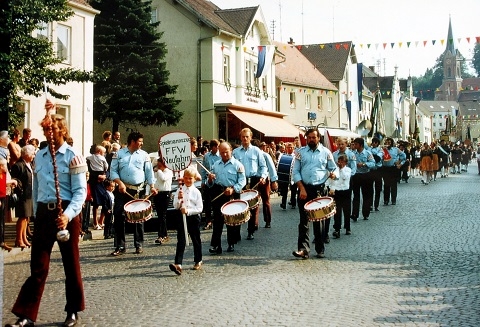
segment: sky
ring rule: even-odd
[[[273,39],[285,43],[292,37],[295,44],[318,44],[334,42],[351,41],[355,44],[355,50],[358,62],[368,66],[374,66],[376,72],[383,76],[393,76],[396,66],[399,78],[424,75],[426,69],[434,67],[437,58],[445,51],[447,41],[449,18],[451,18],[455,45],[466,59],[472,59],[476,37],[480,37],[480,24],[477,17],[480,12],[480,0],[465,0],[459,1],[441,0],[306,0],[210,0],[222,9],[260,6]],[[474,69],[469,69],[470,73],[475,74]],[[275,29],[271,28],[274,20]],[[467,61],[469,68],[471,62]],[[393,49],[390,43],[394,43]]]

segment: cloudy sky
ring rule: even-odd
[[[393,75],[396,65],[400,77],[417,76],[424,74],[425,70],[434,66],[436,60],[446,48],[449,16],[452,20],[453,34],[456,46],[467,59],[471,59],[476,37],[480,37],[480,24],[477,19],[480,12],[480,0],[464,0],[460,1],[442,0],[332,0],[328,1],[322,0],[210,0],[223,9],[255,6],[260,5],[271,32],[275,20],[274,39],[286,43],[291,37],[296,44],[317,44],[333,42],[351,41],[356,45],[355,49],[359,62],[372,66],[382,75]],[[408,48],[406,42],[411,42]]]

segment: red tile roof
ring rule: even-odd
[[[300,52],[296,46],[273,41],[278,51],[285,55],[285,60],[281,59],[276,59],[275,73],[277,78],[283,83],[327,90],[337,90],[337,88],[324,76],[320,70],[315,68],[313,64]]]

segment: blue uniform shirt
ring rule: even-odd
[[[314,185],[319,185],[324,183],[329,178],[330,172],[333,172],[337,167],[334,161],[333,156],[329,149],[325,148],[323,145],[319,144],[315,150],[312,150],[307,146],[300,148],[296,153],[292,174],[294,183],[301,181],[307,184]]]
[[[393,167],[399,160],[402,165],[405,163],[406,157],[405,153],[396,147],[392,147],[387,151],[389,152],[392,159],[387,161],[385,161],[383,162],[383,166],[388,167]]]
[[[357,163],[361,163],[366,165],[365,166],[359,167],[357,167],[357,174],[360,173],[368,173],[370,170],[375,169],[376,162],[375,161],[372,154],[368,150],[364,149],[363,150],[362,152],[355,151],[356,155]]]
[[[233,156],[225,163],[221,160],[215,162],[212,168],[211,172],[215,175],[215,179],[211,184],[207,182],[207,186],[212,187],[214,183],[220,185],[224,187],[233,187],[236,193],[241,193],[243,188],[246,184],[245,170],[242,164],[237,160]]]
[[[112,160],[110,174],[110,179],[114,180],[118,178],[124,183],[132,185],[137,185],[142,183],[146,180],[149,185],[155,184],[155,180],[152,165],[148,153],[140,149],[137,150],[132,153],[129,151],[128,146],[119,150]]]
[[[70,221],[80,213],[87,194],[87,185],[86,176],[87,166],[84,158],[65,142],[62,146],[57,149],[55,155],[60,192],[60,198],[64,201],[71,201],[63,213],[67,216]],[[33,193],[34,211],[36,212],[37,202],[44,203],[54,203],[57,201],[56,196],[55,184],[52,158],[48,146],[37,153],[35,159],[33,186]]]
[[[275,182],[279,179],[278,178],[276,167],[271,156],[267,153],[263,151],[262,150],[265,159],[268,172],[270,180],[270,182]]]
[[[220,160],[221,160],[221,158],[218,151],[216,152],[218,153],[213,154],[210,152],[206,153],[203,158],[203,166],[210,171],[212,168],[214,163]],[[207,183],[208,175],[208,173],[202,167],[201,172],[202,177],[202,181],[205,185]]]
[[[370,153],[371,151],[372,155],[377,155],[380,159],[380,161],[378,162],[376,162],[376,168],[378,168],[382,167],[383,163],[383,159],[384,153],[382,149],[378,146],[376,147],[371,147],[370,149]]]
[[[341,154],[345,154],[347,156],[348,160],[347,166],[351,169],[351,176],[353,176],[356,172],[357,169],[356,164],[357,163],[356,160],[355,154],[352,150],[348,149],[346,149],[344,153],[340,153],[340,150],[338,150],[333,153],[334,160],[337,164],[338,160],[338,156]]]
[[[245,169],[246,178],[255,177],[267,178],[268,174],[268,170],[266,164],[265,159],[263,155],[263,151],[257,147],[250,144],[247,149],[241,146],[233,150],[232,154],[237,160],[241,162]]]

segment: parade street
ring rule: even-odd
[[[325,259],[317,259],[314,250],[307,261],[291,256],[297,245],[299,213],[288,206],[286,211],[280,209],[280,197],[272,196],[273,217],[271,229],[266,229],[260,213],[260,226],[253,240],[246,240],[246,226],[242,226],[242,240],[235,248],[235,252],[215,256],[208,253],[211,230],[202,231],[204,264],[201,270],[193,272],[193,252],[191,245],[186,249],[182,276],[175,275],[167,266],[174,261],[176,234],[170,230],[170,243],[161,246],[154,244],[156,233],[147,233],[143,254],[135,254],[132,235],[127,235],[127,254],[116,258],[109,255],[114,249],[112,240],[102,240],[101,231],[94,231],[94,240],[80,242],[81,264],[86,297],[86,310],[79,314],[81,326],[480,326],[480,217],[479,213],[480,177],[475,163],[469,167],[468,173],[457,174],[422,185],[419,176],[399,185],[397,205],[379,206],[380,212],[372,212],[369,219],[351,223],[352,235],[348,236],[342,230],[340,239],[334,239],[330,228],[330,243],[326,245]],[[64,276],[59,250],[55,245],[47,282],[36,326],[59,326],[65,319]],[[10,310],[22,285],[29,273],[29,251],[3,254],[3,324],[16,320]],[[226,246],[225,231],[222,237],[224,250]]]

